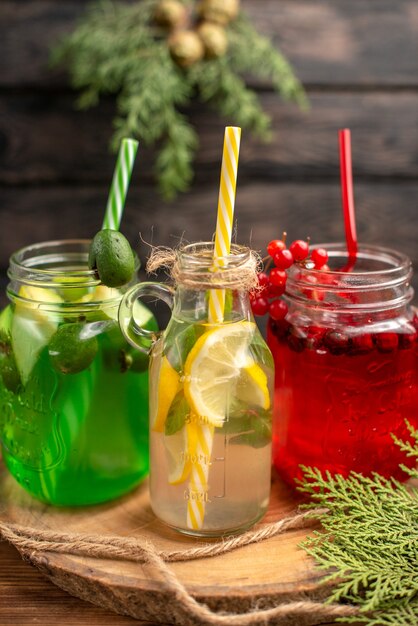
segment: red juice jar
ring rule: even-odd
[[[412,269],[410,259],[394,250],[370,246],[360,248],[354,267],[350,269],[344,244],[327,245],[330,271],[312,270],[294,266],[289,270],[285,297],[289,311],[284,321],[268,323],[268,343],[274,357],[276,370],[273,445],[273,461],[281,476],[289,483],[302,476],[301,464],[346,475],[352,470],[369,476],[373,471],[402,480],[406,477],[399,467],[399,463],[414,464],[394,443],[391,434],[403,439],[410,439],[405,419],[418,428],[418,360],[417,319],[410,304],[414,292],[410,284]]]

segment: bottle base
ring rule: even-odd
[[[127,494],[136,488],[149,475],[147,467],[130,475],[113,480],[99,481],[91,475],[85,477],[83,481],[71,471],[61,472],[55,470],[42,472],[29,469],[14,459],[3,447],[2,451],[3,461],[10,474],[19,485],[33,498],[49,506],[62,507],[79,507],[100,505],[117,499]]]
[[[196,530],[177,526],[169,523],[159,518],[162,523],[179,533],[186,536],[203,539],[212,539],[229,536],[242,534],[250,529],[264,517],[267,509],[263,509],[258,516],[249,521],[239,525],[227,528],[201,529]]]

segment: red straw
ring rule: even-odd
[[[358,247],[356,229],[352,169],[351,144],[351,135],[349,129],[341,129],[339,133],[340,159],[341,186],[343,210],[345,226],[345,231],[348,255],[350,260],[355,260],[357,253]]]

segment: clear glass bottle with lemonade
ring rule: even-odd
[[[272,356],[253,319],[247,291],[235,286],[228,278],[228,273],[236,275],[248,262],[250,251],[233,245],[226,268],[213,275],[213,243],[187,245],[177,254],[176,267],[177,284],[175,290],[158,283],[144,283],[135,287],[123,297],[120,313],[121,325],[128,339],[135,345],[139,336],[151,336],[131,320],[132,309],[138,297],[151,296],[163,299],[172,309],[172,317],[164,333],[150,337],[154,340],[150,355],[150,495],[154,512],[164,522],[183,533],[210,536],[240,531],[253,525],[266,512],[270,493],[273,368]],[[225,302],[222,323],[211,321],[209,312],[210,292],[224,289]]]

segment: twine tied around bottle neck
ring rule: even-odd
[[[257,273],[261,270],[262,263],[259,254],[247,247],[234,244],[231,247],[231,253],[215,261],[213,257],[213,243],[204,242],[196,244],[190,244],[177,249],[162,247],[154,248],[151,253],[146,266],[147,273],[154,273],[164,268],[173,282],[178,286],[193,290],[222,289],[231,289],[241,291],[250,291],[258,287]]]

